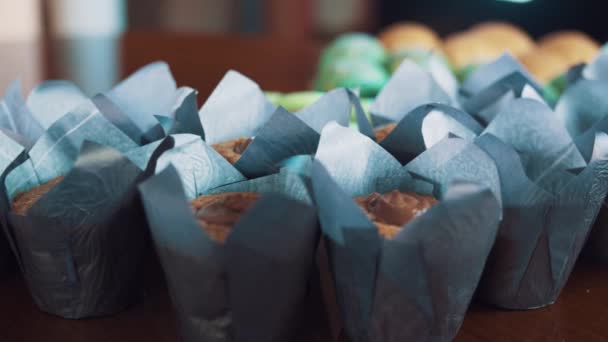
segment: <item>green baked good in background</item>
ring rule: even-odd
[[[319,65],[319,70],[325,67],[343,59],[350,59],[354,58],[381,65],[385,63],[387,56],[383,46],[377,38],[368,34],[362,33],[348,33],[340,36],[332,42],[329,46],[324,49],[321,55]]]
[[[266,91],[264,93],[267,99],[271,102],[278,105],[283,95],[282,93],[274,91]]]
[[[357,59],[341,59],[332,64],[326,66],[319,71],[316,82],[316,90],[327,91],[341,87],[352,89],[358,89],[361,96],[366,97],[371,97],[375,96],[388,80],[389,75],[383,66]]]

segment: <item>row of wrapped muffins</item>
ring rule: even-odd
[[[442,39],[430,28],[417,22],[402,22],[391,25],[376,36],[359,33],[349,33],[338,38],[325,49],[321,57],[315,86],[319,90],[333,89],[337,86],[358,87],[364,96],[375,96],[388,79],[388,75],[396,69],[403,59],[410,59],[424,66],[434,59],[449,64],[454,73],[461,79],[478,65],[486,63],[507,52],[518,58],[542,84],[548,84],[574,65],[590,62],[597,54],[600,48],[598,43],[584,33],[577,31],[560,31],[549,34],[541,38],[536,42],[524,31],[516,26],[505,22],[487,22],[476,25],[465,31],[452,34]]]
[[[409,61],[403,62],[369,107],[370,122],[357,95],[348,89],[334,89],[294,114],[272,103],[254,82],[231,70],[199,110],[193,88],[177,87],[165,63],[146,66],[107,92],[89,99],[67,82],[45,82],[23,100],[17,82],[7,92],[0,107],[0,180],[3,238],[0,242],[0,265],[12,254],[39,309],[70,319],[114,314],[140,299],[142,267],[151,261],[145,250],[152,243],[161,263],[185,341],[286,341],[301,332],[304,303],[316,285],[322,288],[324,304],[315,315],[337,312],[331,331],[355,341],[385,341],[405,338],[444,341],[455,337],[475,292],[485,302],[508,309],[529,309],[548,305],[556,301],[590,232],[608,190],[607,130],[603,92],[607,87],[603,55],[578,73],[554,107],[547,105],[536,82],[516,59],[507,54],[473,71],[454,94],[438,76]],[[604,223],[599,220],[590,242],[605,250]],[[352,115],[358,125],[349,129]]]

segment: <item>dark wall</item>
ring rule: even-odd
[[[578,29],[586,32],[601,42],[608,40],[608,0],[595,1],[591,0],[566,1],[556,0],[535,0],[522,4],[493,0],[425,0],[421,1],[405,0],[383,0],[380,7],[381,27],[400,20],[416,20],[427,24],[443,35],[465,29],[470,26],[481,21],[498,19],[512,22],[518,25],[536,37],[552,31],[564,29]]]

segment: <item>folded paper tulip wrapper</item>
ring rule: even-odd
[[[81,318],[113,314],[139,299],[141,270],[148,239],[145,221],[137,203],[135,186],[144,175],[143,171],[123,155],[110,148],[86,142],[74,166],[57,185],[41,198],[23,215],[6,212],[9,220],[6,231],[33,299],[41,310],[67,318]],[[12,190],[3,193],[3,211],[9,208]]]
[[[491,62],[481,66],[471,73],[463,83],[461,87],[460,101],[464,109],[483,124],[486,125],[512,100],[516,98],[532,98],[536,100],[543,101],[542,95],[542,88],[538,83],[514,57],[508,54],[505,54]]]
[[[591,80],[597,80],[608,81],[608,52],[605,50],[601,50],[597,57],[592,61],[588,64],[582,68],[580,76],[586,79]]]
[[[353,341],[388,341],[421,340],[449,341],[454,338],[461,324],[478,282],[496,235],[500,216],[499,205],[494,194],[500,192],[498,175],[491,158],[470,142],[455,138],[446,139],[425,152],[405,167],[368,137],[330,123],[323,131],[312,173],[313,197],[317,205],[340,315],[345,334]],[[380,239],[375,226],[355,204],[353,197],[368,194],[375,191],[386,192],[394,189],[409,190],[427,194],[431,192],[440,198],[440,202],[405,226],[392,241]],[[466,182],[476,178],[491,180],[482,185]],[[446,170],[440,173],[426,174],[428,170]]]
[[[6,177],[6,174],[16,166],[23,162],[27,157],[22,146],[1,131],[0,132],[0,146],[3,146],[3,150],[0,154],[0,181],[3,184]],[[3,232],[0,236],[0,278],[14,269],[14,258],[11,251],[10,246]],[[5,210],[2,208],[2,216],[0,219],[0,226],[5,227],[8,223]]]
[[[21,98],[14,96],[5,96],[9,113],[1,113],[3,118],[11,117],[12,126],[2,126],[10,133],[1,135],[0,155],[2,155],[0,194],[3,230],[36,304],[41,310],[67,318],[73,319],[113,314],[137,300],[140,294],[138,274],[149,239],[141,207],[137,201],[136,185],[151,172],[156,159],[163,151],[173,146],[171,137],[143,145],[150,136],[144,122],[157,122],[152,114],[139,118],[132,115],[135,102],[123,103],[121,109],[103,94],[90,101],[67,82],[56,81],[42,84],[29,95],[26,107]],[[22,215],[12,212],[12,202],[18,194],[51,181],[60,175],[65,177]],[[19,120],[30,120],[40,123],[41,130],[25,129]],[[148,73],[163,69],[163,63],[142,69]],[[132,78],[117,87],[133,82]],[[124,89],[118,94],[128,97]]]
[[[369,135],[373,134],[357,97],[347,89],[336,89],[325,94],[312,104],[296,113],[291,113],[270,103],[263,92],[256,83],[235,71],[229,71],[221,81],[200,110],[200,120],[205,131],[204,140],[210,145],[241,137],[254,138],[245,149],[234,166],[245,178],[255,178],[279,172],[278,163],[295,155],[313,154],[316,150],[321,129],[330,121],[335,121],[344,126],[348,126],[352,110],[354,106],[360,128]]]
[[[316,210],[302,200],[310,199],[302,179],[299,187],[284,187],[297,181],[285,172],[256,179],[227,185],[213,192],[233,192],[254,191],[263,194],[240,218],[224,245],[212,241],[198,224],[188,202],[194,198],[183,190],[196,187],[187,183],[193,179],[180,177],[180,173],[170,164],[166,169],[142,184],[140,190],[157,251],[168,282],[170,294],[176,311],[182,337],[186,341],[287,341],[296,336],[302,320],[302,309],[313,269],[314,257],[319,236]],[[219,163],[212,168],[217,176],[222,173]]]
[[[490,257],[480,285],[480,298],[488,303],[511,309],[528,309],[545,306],[554,303],[567,280],[586,240],[606,192],[605,165],[605,136],[596,133],[606,131],[608,120],[602,120],[602,112],[606,106],[601,94],[606,85],[598,80],[579,80],[574,82],[558,102],[554,114],[539,95],[538,86],[513,58],[507,55],[475,71],[462,86],[464,105],[486,127],[475,143],[486,151],[496,163],[500,173],[503,208],[503,218],[495,246]],[[599,247],[606,241],[604,230],[596,228],[597,233],[591,236],[592,242]],[[564,128],[564,122],[572,137]]]
[[[259,87],[239,74],[231,72],[224,79],[201,110],[206,142],[199,136],[184,134],[175,135],[176,147],[164,153],[156,164],[158,175],[143,184],[140,189],[157,251],[167,279],[173,303],[176,309],[182,337],[187,341],[285,341],[298,330],[303,299],[306,295],[312,270],[318,235],[316,213],[310,205],[311,201],[306,183],[299,175],[274,164],[296,154],[315,152],[319,137],[316,130],[323,126],[323,121],[333,117],[347,124],[350,115],[351,101],[346,90],[331,92],[296,116],[283,109],[261,105],[266,102]],[[266,194],[239,221],[224,246],[214,243],[198,225],[187,202],[201,195],[224,192],[254,192]],[[243,135],[255,137],[234,167],[208,144]],[[267,114],[259,113],[252,117],[242,108],[253,108],[262,111],[273,110]],[[227,100],[231,95],[251,104],[247,106]],[[217,115],[229,112],[229,120]]]
[[[593,71],[593,75],[585,75],[593,79],[582,79],[567,89],[556,105],[556,114],[565,125],[586,160],[589,160],[594,152],[594,142],[598,133],[608,133],[608,102],[605,95],[608,90],[608,79],[605,78],[606,58],[605,54],[592,63],[589,72]],[[588,239],[587,250],[594,259],[607,263],[608,259],[608,212],[605,205],[602,205],[598,218]]]
[[[405,114],[422,105],[430,103],[440,103],[450,105],[454,102],[433,76],[432,74],[413,62],[406,59],[393,74],[390,79],[372,103],[369,108],[374,126],[380,126],[392,122],[397,122],[401,120]]]
[[[468,97],[479,93],[491,87],[497,82],[515,72],[519,73],[527,79],[531,81],[533,86],[538,90],[543,89],[540,86],[522,64],[517,61],[518,60],[508,53],[505,53],[498,58],[491,62],[483,65],[479,67],[468,76],[461,85],[461,93]]]
[[[398,122],[393,130],[379,144],[395,157],[401,164],[406,164],[430,147],[447,137],[453,135],[469,140],[477,136],[484,128],[472,117],[466,113],[456,108],[444,104],[436,103],[429,103],[418,107],[409,112]]]
[[[495,246],[489,259],[479,290],[480,298],[486,302],[508,309],[530,309],[549,305],[556,301],[569,276],[585,242],[608,189],[607,136],[597,135],[577,146],[564,127],[558,122],[554,113],[545,104],[529,99],[517,99],[512,101],[490,124],[475,143],[491,156],[499,170],[503,205],[503,217]],[[581,153],[579,149],[593,151],[588,160]]]
[[[0,182],[4,183],[7,173],[24,160],[27,156],[25,151],[33,146],[34,144],[44,132],[42,125],[34,116],[27,106],[24,99],[21,94],[21,81],[14,81],[6,91],[3,98],[0,102],[0,146],[2,146],[2,150],[0,154]],[[10,247],[4,235],[0,233],[0,276],[6,274],[14,268],[14,259],[11,253]],[[7,218],[4,214],[0,219],[0,223],[3,227],[7,225]]]

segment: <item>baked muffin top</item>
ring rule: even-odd
[[[260,194],[256,193],[238,192],[231,192],[227,193],[200,196],[190,203],[195,213],[196,218],[199,224],[213,241],[224,243],[231,232],[233,227],[238,221],[243,213],[253,205],[259,199]]]
[[[36,203],[47,193],[60,182],[64,179],[63,175],[55,178],[48,182],[24,192],[17,194],[14,198],[12,202],[12,207],[11,211],[16,214],[21,215],[25,215],[30,208]]]
[[[385,194],[375,192],[366,196],[355,197],[355,201],[368,217],[377,227],[380,235],[388,239],[392,238],[400,231],[402,227],[437,203],[437,200],[433,197],[410,192],[402,192],[398,190],[394,190]]]
[[[228,141],[211,145],[215,150],[232,164],[235,164],[240,158],[242,154],[252,141],[254,139],[245,137],[242,137],[234,139]]]
[[[394,129],[397,125],[396,123],[392,123],[381,127],[374,130],[374,132],[376,136],[376,141],[379,142],[383,141]]]

